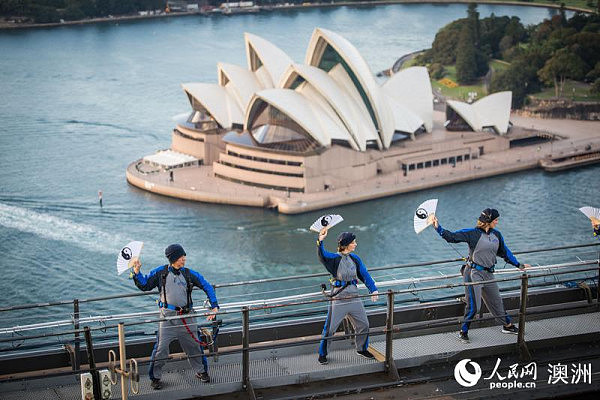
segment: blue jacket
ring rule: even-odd
[[[136,286],[143,291],[149,291],[158,287],[159,291],[161,290],[161,275],[165,268],[168,266],[169,271],[173,271],[173,266],[163,265],[152,270],[147,276],[139,272],[138,274],[134,274],[133,279]],[[210,284],[199,272],[184,267],[179,270],[185,277],[189,277],[193,285],[201,289],[206,293],[212,308],[219,308],[218,303],[214,289]]]
[[[317,241],[317,251],[319,259],[331,275],[335,278],[337,278],[337,271],[342,257],[337,253],[331,253],[324,249],[323,242]],[[356,264],[357,277],[366,285],[370,293],[377,291],[377,288],[374,281],[368,272],[362,261],[357,255],[350,253],[350,256]]]
[[[463,242],[467,243],[471,254],[473,254],[481,235],[486,232],[479,228],[472,228],[464,229],[454,232],[449,231],[445,229],[440,225],[438,225],[437,231],[448,243],[458,243]],[[492,229],[488,232],[495,235],[499,241],[498,249],[496,255],[503,258],[506,262],[520,268],[521,265],[516,258],[505,244],[504,240],[500,232],[494,229]]]

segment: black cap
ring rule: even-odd
[[[494,221],[495,219],[499,217],[499,213],[496,209],[490,208],[485,208],[481,213],[481,214],[478,219],[482,222],[485,223],[490,223]]]
[[[180,244],[170,244],[165,250],[165,255],[168,259],[171,264],[175,262],[181,257],[186,255],[186,254],[183,248]]]
[[[355,234],[351,232],[342,232],[337,238],[339,247],[340,246],[347,246],[355,240],[356,238]]]

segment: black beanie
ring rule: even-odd
[[[481,213],[481,214],[478,219],[483,223],[490,223],[494,221],[495,219],[499,217],[499,212],[495,209],[489,208],[485,208]]]
[[[168,259],[171,264],[177,261],[181,256],[185,256],[186,254],[183,248],[180,244],[170,244],[165,250],[165,255]]]
[[[338,245],[341,246],[347,246],[355,240],[356,236],[351,232],[342,232],[338,237]]]

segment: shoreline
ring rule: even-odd
[[[51,23],[30,23],[20,24],[16,23],[0,22],[0,31],[5,30],[37,28],[44,28],[113,22],[140,20],[159,18],[194,16],[211,16],[201,11],[195,11],[191,12],[174,12],[157,15],[126,15],[110,17],[95,18],[82,20]],[[297,4],[279,7],[271,6],[259,6],[259,11],[294,10],[301,9],[326,8],[350,6],[367,7],[383,5],[406,4],[420,4],[424,3],[435,4],[468,4],[474,2],[471,0],[429,0],[425,2],[417,0],[377,0],[373,1],[363,1],[351,2],[345,1],[333,3]],[[484,0],[475,2],[479,4],[506,5],[555,9],[560,9],[560,5],[555,4],[537,3],[530,2]],[[593,10],[576,7],[565,6],[565,10],[586,13],[593,13]],[[232,14],[248,14],[244,12],[234,13]]]

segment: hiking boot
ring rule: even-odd
[[[202,382],[206,383],[210,382],[210,377],[207,372],[203,372],[201,373],[196,373],[196,377],[202,381]]]
[[[464,343],[469,343],[469,339],[468,334],[467,332],[460,331],[458,336],[459,340],[460,340]]]
[[[160,380],[156,379],[152,379],[151,381],[151,385],[150,385],[153,390],[160,390],[162,388],[162,384],[161,384]]]
[[[511,326],[503,326],[502,331],[502,333],[509,334],[513,334],[517,335],[519,333],[519,329],[514,325],[509,325]]]
[[[325,365],[328,364],[328,361],[326,356],[320,355],[319,354],[318,361],[321,365]]]
[[[357,351],[356,354],[368,359],[374,359],[375,357],[368,351]]]

